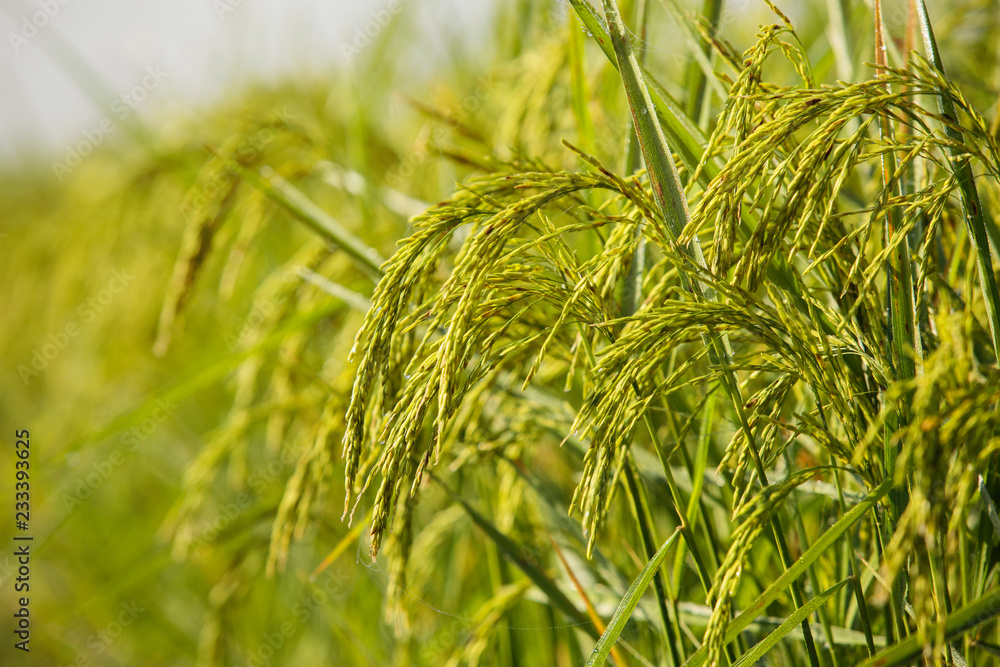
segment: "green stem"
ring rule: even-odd
[[[948,81],[936,42],[924,0],[916,0],[916,9],[927,58],[940,75],[938,102],[941,115],[951,122],[943,127],[950,142],[949,147],[952,168],[959,185],[967,229],[976,257],[981,289],[985,303],[988,322],[996,358],[1000,362],[1000,330],[997,323],[1000,316],[1000,293],[992,266],[992,261],[982,206],[970,164],[970,158],[961,149],[962,135],[955,127],[958,122],[958,116],[954,103],[947,90]]]
[[[234,162],[233,165],[243,178],[270,198],[281,205],[307,226],[324,238],[338,245],[364,269],[374,276],[381,277],[380,267],[386,261],[378,252],[349,231],[271,168],[267,166],[262,167],[259,174]]]
[[[626,94],[655,199],[666,225],[665,236],[676,242],[690,219],[686,198],[674,163],[637,60],[632,50],[623,21],[614,0],[603,1],[609,31]],[[721,364],[724,372],[724,384],[739,415],[761,484],[767,486],[766,474],[744,412],[739,386],[730,366],[731,353],[727,337],[710,330],[704,334],[714,363]],[[691,280],[681,271],[682,284],[700,301],[716,301],[714,289],[697,279]],[[770,523],[785,571],[793,564],[780,521],[775,516]],[[702,268],[706,266],[698,238],[694,237],[685,245],[680,247],[681,252],[696,265]],[[807,616],[802,621],[803,634],[812,667],[819,667],[820,663]],[[804,600],[797,582],[792,582],[790,588],[796,608],[803,607]],[[681,510],[681,504],[676,504],[683,526],[691,533]]]
[[[963,635],[1000,614],[1000,591],[995,590],[949,616],[945,621],[945,637],[947,641]],[[923,650],[923,640],[919,635],[915,634],[889,646],[864,663],[860,667],[900,667],[911,664],[913,660],[920,656]]]
[[[868,608],[861,582],[860,572],[853,544],[853,531],[849,530],[846,543],[851,571],[852,584],[865,636],[869,657],[875,655],[875,646]],[[846,513],[847,509],[843,494],[839,469],[834,476],[841,513]]]
[[[645,493],[638,481],[631,456],[627,454],[624,468],[626,482],[635,518],[643,544],[647,559],[652,560],[659,548],[652,524],[652,519]],[[674,625],[670,619],[667,607],[668,595],[666,588],[666,581],[662,569],[658,569],[653,579],[653,583],[659,610],[663,623],[663,635],[671,656],[671,664],[679,666],[683,663],[683,659],[679,652],[675,639]]]
[[[681,534],[691,553],[693,559],[709,604],[713,604],[715,598],[711,594],[712,573],[706,567],[699,548],[695,540],[694,535],[682,509],[684,507],[682,498],[662,447],[656,434],[655,428],[649,415],[645,413],[644,421],[663,469],[671,496],[680,524]]]
[[[712,341],[716,348],[715,357],[724,370],[724,384],[731,397],[739,418],[739,422],[744,432],[758,478],[762,488],[768,487],[769,483],[754,437],[744,410],[742,397],[735,376],[730,367],[731,355],[724,348],[716,335]],[[771,528],[783,567],[787,572],[793,563],[780,521],[776,515],[771,518]],[[802,621],[803,636],[810,659],[810,664],[816,667],[821,665],[807,616]],[[789,584],[794,604],[798,609],[806,603],[797,580]]]

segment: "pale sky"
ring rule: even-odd
[[[206,103],[237,86],[242,81],[279,79],[290,72],[321,70],[332,65],[348,66],[342,45],[352,45],[356,28],[377,29],[379,23],[405,15],[407,21],[416,20],[427,35],[425,57],[431,60],[444,35],[439,17],[449,15],[447,30],[454,32],[459,25],[466,34],[486,24],[493,0],[374,0],[370,2],[293,0],[0,0],[0,162],[7,162],[25,150],[38,148],[57,153],[102,121],[120,94],[139,113],[150,107],[189,107],[193,104]],[[103,84],[80,85],[90,78],[90,69]]]
[[[342,49],[353,42],[355,30],[398,19],[419,27],[420,51],[406,65],[432,63],[450,41],[447,34],[460,34],[475,48],[477,34],[489,26],[494,0],[0,0],[0,167],[28,153],[56,158],[105,119],[115,119],[112,104],[122,110],[122,94],[139,115],[159,109],[171,117],[197,114],[198,109],[254,80],[278,81],[297,71],[327,71],[332,65],[347,66]],[[774,20],[762,0],[726,0],[723,23],[742,30],[741,49],[750,45],[757,22]],[[901,25],[901,0],[890,4],[885,17],[890,28]],[[794,21],[804,9],[802,0],[783,0],[779,3]],[[672,51],[678,45],[660,40],[649,48]],[[683,0],[683,4],[700,7],[700,0]]]

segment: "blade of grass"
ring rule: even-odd
[[[688,65],[685,83],[685,89],[688,95],[685,107],[688,116],[700,125],[700,121],[707,96],[707,79],[703,64],[698,62],[698,57],[693,57]],[[717,29],[722,10],[723,0],[704,0],[701,13],[708,23],[713,34]],[[700,55],[707,60],[711,54],[711,44],[705,40],[701,40]]]
[[[696,525],[697,514],[705,507],[701,502],[701,493],[703,488],[705,471],[707,467],[711,430],[714,421],[716,397],[714,392],[707,397],[702,414],[702,426],[699,434],[697,455],[691,471],[692,485],[692,490],[688,500],[686,515],[687,520],[692,526]],[[678,547],[673,570],[674,580],[679,585],[686,548],[683,542]]]
[[[586,607],[587,613],[593,622],[597,631],[604,634],[606,627],[589,598],[584,587],[576,576],[561,549],[555,541],[550,535],[549,540],[552,546],[575,588],[583,600]],[[611,657],[616,665],[626,665],[616,647],[614,647],[611,650]]]
[[[693,173],[701,159],[705,137],[697,127],[683,111],[681,104],[660,86],[652,86],[649,94],[663,121],[663,130],[671,141],[671,145],[677,149],[682,162]],[[586,0],[569,0],[584,26],[597,42],[610,62],[618,69],[619,66],[609,34]],[[710,170],[705,170],[714,175],[717,171],[717,167],[713,161]],[[644,74],[652,82],[651,78],[644,70]]]
[[[316,233],[340,247],[365,270],[376,277],[381,276],[380,267],[386,261],[378,252],[344,227],[269,166],[261,167],[260,175],[234,162],[230,165],[246,180],[264,194],[282,206]]]
[[[348,547],[356,541],[360,536],[363,529],[367,525],[368,521],[359,521],[330,552],[324,559],[313,571],[310,575],[309,580],[314,581],[331,565],[346,551]]]
[[[945,637],[947,642],[974,629],[1000,614],[1000,590],[994,590],[947,617],[945,621]],[[861,667],[899,667],[910,664],[923,653],[923,641],[919,635],[913,634],[888,647],[869,660],[861,664]]]
[[[807,534],[801,508],[798,499],[797,494],[793,493],[789,497],[788,501],[791,507],[791,513],[793,517],[799,534],[800,548],[808,549]],[[840,667],[834,647],[832,628],[834,624],[830,621],[827,609],[820,607],[817,610],[824,633],[827,639],[829,654],[833,667]],[[813,590],[821,590],[819,575],[814,564],[808,568],[808,578]],[[794,469],[794,464],[787,449],[784,456],[789,470]]]
[[[632,118],[656,202],[662,213],[671,238],[678,239],[690,218],[685,195],[663,129],[656,116],[654,106],[616,5],[612,2],[605,0],[604,6],[610,31],[610,36],[615,52],[623,85],[625,89]],[[700,245],[697,239],[692,239],[685,250],[700,266],[704,266]]]
[[[647,558],[653,558],[656,552],[653,518],[650,512],[644,490],[640,485],[631,456],[627,456],[625,463],[625,476],[627,488],[630,498],[634,516],[640,533]],[[654,578],[654,586],[659,610],[663,624],[663,638],[670,652],[672,664],[680,665],[683,661],[678,651],[674,635],[674,628],[667,609],[668,596],[666,577],[661,571]]]
[[[504,590],[509,583],[509,569],[504,561],[507,553],[499,543],[494,542],[491,548],[484,548],[484,562],[480,565],[486,573],[490,590],[497,591]],[[515,644],[516,640],[509,627],[496,628],[493,639],[497,648],[495,659],[498,665],[513,666],[513,656],[516,652]],[[494,513],[492,517],[484,517],[492,522],[495,527],[501,522],[509,526],[504,508],[509,506],[512,500],[509,494],[510,487],[500,487],[496,505],[499,511]],[[483,474],[474,475],[473,485],[477,496],[484,497],[489,493]]]
[[[621,601],[607,628],[600,637],[586,665],[590,667],[603,664],[606,660],[628,622],[635,607],[659,569],[668,552],[670,547],[676,539],[680,532],[679,527],[661,546],[633,582],[626,594]]]
[[[365,313],[371,308],[370,300],[358,293],[330,280],[310,269],[300,266],[296,272],[300,277],[328,294],[345,302],[360,312]]]
[[[579,628],[595,639],[599,639],[601,635],[594,626],[591,620],[573,604],[552,579],[526,558],[517,544],[446,485],[429,469],[425,469],[424,474],[441,487],[450,498],[459,504],[477,526],[481,529],[509,560],[534,582],[539,589],[553,604],[577,623]],[[630,644],[622,640],[621,644],[631,655],[645,665],[651,664]]]
[[[887,279],[886,295],[889,318],[889,340],[887,346],[896,380],[906,380],[916,375],[921,353],[913,293],[912,272],[907,239],[903,238],[886,265]],[[891,435],[910,421],[906,399],[898,401],[895,414],[887,420],[883,454],[883,475],[888,478],[895,476],[895,465],[899,446],[892,441]],[[891,198],[899,198],[902,194],[900,181],[896,178],[897,165],[894,151],[884,151],[881,160],[882,191],[886,206]],[[905,573],[900,573],[892,584],[890,596],[893,613],[901,633],[906,629],[903,608],[903,592],[905,588]],[[887,68],[886,43],[880,0],[874,1],[876,64]],[[887,246],[902,224],[902,213],[898,207],[890,207],[883,221],[883,241]],[[907,504],[904,488],[894,488],[890,495],[891,514],[889,518],[890,532]],[[895,136],[895,129],[887,114],[881,114],[879,121],[880,136],[883,142],[891,141]],[[886,79],[887,71],[877,73],[877,78]],[[889,95],[889,83],[884,83],[883,90]]]
[[[567,27],[569,34],[569,57],[572,100],[572,106],[577,125],[577,130],[582,144],[587,152],[595,155],[595,133],[593,120],[588,108],[588,94],[584,66],[584,38],[576,17],[571,13],[568,18]]]
[[[978,481],[978,485],[980,493],[982,505],[986,510],[991,523],[998,537],[1000,537],[1000,515],[998,515],[997,509],[989,493],[983,476],[979,474]]]
[[[891,488],[891,480],[885,480],[874,489],[859,503],[853,507],[831,527],[821,535],[803,555],[789,568],[766,588],[755,600],[753,604],[738,615],[727,626],[724,642],[730,643],[772,602],[795,580],[835,544],[838,539],[880,501]],[[702,647],[690,657],[684,667],[699,667],[705,664],[708,654],[707,647]]]
[[[767,653],[780,641],[812,613],[820,608],[844,586],[850,579],[844,579],[811,600],[803,606],[799,608],[791,615],[775,630],[764,639],[752,647],[733,667],[747,667],[763,657]],[[830,646],[831,652],[834,646]]]
[[[440,486],[453,501],[458,503],[473,521],[497,546],[506,557],[532,580],[543,594],[556,606],[574,621],[580,623],[582,629],[596,639],[600,635],[585,614],[580,611],[548,576],[526,558],[519,546],[440,480],[428,469],[423,473]]]
[[[639,35],[641,41],[638,51],[637,58],[641,68],[645,65],[647,49],[645,47],[647,36],[648,12],[648,0],[638,0],[635,4],[635,23],[638,27]],[[633,174],[641,168],[641,161],[642,157],[634,124],[630,124],[627,139],[625,155],[625,167],[624,172],[626,176]]]
[[[868,608],[863,589],[856,555],[854,551],[852,536],[850,532],[846,541],[846,550],[848,554],[855,597],[865,636],[869,657],[875,655],[875,646],[873,633],[871,627]],[[839,469],[834,475],[840,509],[844,515],[847,511],[840,476]]]
[[[927,557],[929,565],[931,582],[931,595],[935,612],[935,621],[940,630],[944,628],[943,620],[954,611],[952,607],[947,586],[947,565],[943,545],[938,544],[939,548],[935,550],[929,550]],[[945,663],[947,667],[955,665],[953,650],[948,646],[945,651]]]
[[[847,19],[850,7],[848,0],[827,0],[828,23],[827,34],[830,45],[835,57],[838,75],[841,80],[848,81],[852,79],[854,67],[851,58],[851,34]]]
[[[635,249],[631,259],[629,272],[624,286],[621,311],[623,315],[632,315],[637,311],[642,299],[642,286],[645,273],[646,249],[646,241],[643,231],[644,220],[640,218],[635,227]],[[626,142],[624,175],[629,176],[635,174],[641,167],[641,153],[634,124],[630,124]],[[639,32],[642,45],[639,49],[638,60],[641,67],[644,63],[646,52],[645,47],[648,17],[648,0],[639,0],[635,5],[636,23],[639,27]]]
[[[886,291],[890,316],[892,360],[897,379],[902,380],[916,376],[917,362],[921,355],[913,295],[912,271],[907,240],[902,242],[892,254],[888,266],[888,287]],[[900,181],[896,177],[897,166],[895,152],[886,150],[882,155],[882,184],[885,200],[902,196]],[[876,63],[884,67],[888,65],[885,50],[885,39],[880,0],[875,0],[875,27]],[[897,207],[890,207],[884,222],[884,241],[887,245],[902,225],[902,211]],[[882,141],[887,142],[896,137],[894,125],[884,113],[880,118],[880,133]],[[904,425],[906,421],[904,401],[900,404],[901,411]],[[883,71],[876,76],[881,79],[887,78],[888,73]],[[896,517],[903,506],[896,503]],[[884,91],[889,94],[889,83],[884,83]],[[892,470],[885,470],[886,475],[892,475]]]
[[[756,442],[756,438],[745,414],[744,403],[735,374],[730,367],[731,355],[717,336],[713,336],[712,343],[716,349],[716,362],[724,369],[723,383],[737,413],[741,427],[746,437],[746,447],[750,452],[759,483],[763,489],[769,486],[768,478]],[[777,547],[782,565],[787,572],[792,566],[791,555],[779,517],[774,514],[770,522],[775,543]],[[812,636],[808,616],[802,620],[802,631],[812,667],[819,667],[819,656]],[[792,579],[789,584],[794,606],[798,608],[803,606],[804,598],[797,581]]]

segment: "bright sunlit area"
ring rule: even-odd
[[[57,152],[106,119],[116,122],[135,111],[195,123],[200,112],[253,83],[275,84],[310,76],[318,78],[358,66],[356,60],[387,58],[389,53],[363,55],[369,45],[394,22],[393,38],[382,37],[380,49],[409,54],[395,57],[384,66],[406,73],[398,79],[401,86],[413,76],[426,77],[449,62],[456,49],[481,45],[493,15],[491,1],[434,0],[361,3],[341,1],[324,3],[293,0],[284,3],[247,0],[179,0],[171,2],[108,0],[11,0],[0,6],[0,34],[5,36],[0,63],[0,84],[5,92],[0,109],[3,133],[2,159],[33,159],[35,148]]]

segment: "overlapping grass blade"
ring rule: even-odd
[[[816,611],[838,592],[842,587],[848,583],[849,579],[844,579],[811,600],[791,614],[781,625],[746,653],[742,655],[737,663],[732,667],[747,667],[759,660],[771,650],[779,642],[811,614]]]
[[[278,203],[322,237],[336,244],[363,268],[374,276],[381,276],[380,267],[386,261],[380,254],[324,211],[273,169],[266,166],[261,169],[259,175],[248,169],[235,165],[241,176],[266,195]]]
[[[648,93],[657,111],[663,119],[663,130],[671,141],[671,145],[678,150],[681,160],[692,173],[701,160],[705,138],[699,129],[684,112],[682,105],[660,86],[652,86]],[[615,67],[619,67],[610,35],[603,24],[593,11],[586,0],[569,0],[583,24],[600,46],[609,60]]]
[[[586,614],[578,609],[552,580],[533,563],[526,558],[522,550],[515,541],[503,533],[490,521],[478,512],[461,497],[437,479],[429,470],[426,474],[433,480],[456,502],[463,508],[470,518],[497,546],[507,558],[531,579],[546,596],[584,631],[596,638],[599,634]]]
[[[831,527],[825,531],[797,561],[773,582],[758,596],[753,604],[730,621],[726,628],[724,641],[728,643],[732,641],[786,589],[790,583],[799,577],[834,545],[844,532],[864,517],[891,489],[891,480],[885,480],[868,494],[865,499],[853,507]],[[702,647],[688,659],[684,667],[699,667],[704,664],[708,656],[707,647]]]
[[[1000,614],[1000,591],[993,590],[965,607],[949,615],[945,620],[945,636],[948,641],[959,637],[977,628]],[[911,664],[913,660],[919,657],[924,650],[922,639],[916,635],[911,635],[884,649],[858,667],[900,667]]]
[[[620,603],[606,630],[601,636],[590,657],[586,663],[588,667],[599,665],[603,665],[632,615],[633,610],[658,571],[671,546],[681,532],[678,528],[672,535],[668,537],[635,579]]]

